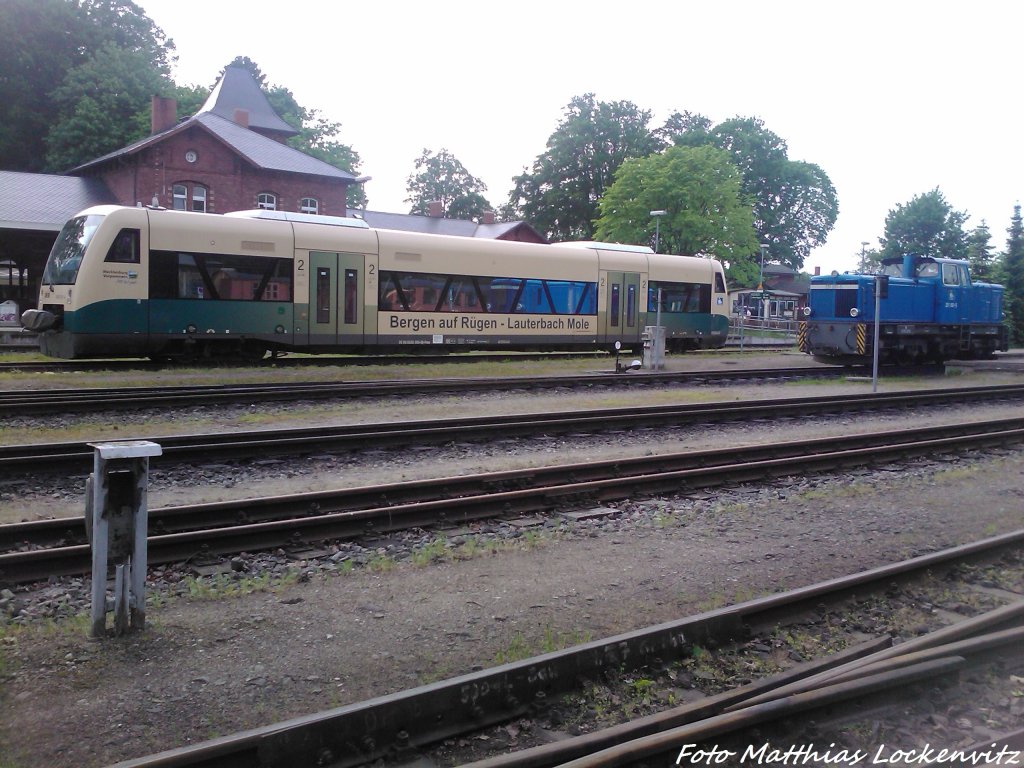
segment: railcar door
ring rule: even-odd
[[[624,343],[638,343],[642,329],[639,327],[640,281],[640,273],[618,272],[602,272],[600,289],[601,313],[599,320],[601,327],[600,332],[603,341],[609,343],[620,340]]]
[[[364,259],[362,255],[356,254],[311,251],[309,255],[310,281],[310,300],[309,345],[316,347],[337,347],[360,346],[364,343],[364,294],[363,281]]]

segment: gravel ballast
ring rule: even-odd
[[[0,626],[0,765],[97,766],[361,700],[496,664],[514,649],[541,652],[553,636],[565,642],[603,637],[1019,528],[1024,520],[1024,453],[1008,449],[817,477],[792,477],[765,487],[733,487],[677,498],[630,500],[591,520],[573,521],[563,517],[518,525],[493,523],[444,533],[418,532],[332,547],[307,560],[276,553],[238,557],[214,575],[198,578],[175,568],[153,573],[147,631],[128,637],[88,643],[85,622],[75,617],[88,584],[53,584],[6,597],[7,623]],[[629,453],[715,447],[898,427],[909,414],[724,426],[666,434],[619,434],[581,443],[575,438],[494,446],[459,446],[367,456],[312,457],[299,466],[221,467],[187,483],[178,472],[154,476],[153,498],[172,503],[231,495],[241,485],[241,496],[566,461]],[[969,408],[970,418],[999,418],[992,413],[1020,413],[1016,405]],[[932,414],[914,414],[914,422],[959,418],[957,409],[938,409]],[[74,482],[47,492],[59,503],[73,504]],[[28,506],[43,485],[17,491]],[[779,397],[766,385],[760,397]],[[489,408],[509,406],[497,397]]]

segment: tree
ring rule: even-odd
[[[1021,205],[1016,203],[1008,232],[1007,246],[1003,258],[1003,275],[1005,283],[1004,308],[1010,330],[1011,343],[1017,345],[1024,344],[1024,224],[1022,226]]]
[[[742,195],[742,178],[725,151],[707,146],[696,147],[672,147],[664,152],[624,161],[617,173],[615,181],[601,199],[596,235],[599,240],[627,243],[641,242],[654,245],[655,223],[650,214],[650,210],[664,210],[668,213],[658,219],[658,252],[712,256],[726,263],[730,279],[743,283],[757,278],[759,262],[753,258],[759,251],[749,202]]]
[[[431,201],[440,201],[443,215],[448,218],[467,219],[479,219],[491,206],[482,195],[488,189],[480,180],[470,174],[460,161],[445,148],[434,154],[425,148],[415,163],[415,172],[408,177],[406,190],[409,196],[404,200],[411,204],[410,214],[427,215]]]
[[[69,104],[70,93],[65,90],[59,103],[54,92],[68,84],[65,79],[73,71],[79,79],[84,72],[80,68],[110,46],[135,56],[136,65],[166,78],[175,47],[134,2],[114,0],[4,0],[0,22],[0,102],[4,107],[4,118],[0,123],[0,168],[25,171],[60,170],[46,166],[47,135],[53,130],[69,135],[82,128],[80,119],[97,109],[97,93],[81,93],[82,100],[92,99],[93,103]],[[60,126],[63,119],[79,122],[78,126]],[[148,109],[150,93],[137,110]]]
[[[991,242],[991,234],[987,224],[983,219],[981,224],[973,229],[967,236],[967,257],[973,282],[993,282],[997,281],[998,266]]]
[[[53,91],[52,98],[59,111],[58,118],[46,136],[46,167],[55,170],[66,170],[128,145],[148,132],[151,98],[153,94],[169,91],[169,81],[149,65],[146,54],[117,46],[108,42],[87,61],[67,73],[61,86]]]
[[[547,141],[547,150],[535,159],[531,169],[517,176],[506,211],[513,218],[525,218],[551,241],[592,240],[599,201],[612,182],[615,173],[626,159],[645,157],[663,148],[663,144],[648,128],[652,112],[640,109],[630,101],[598,102],[592,92],[572,99],[565,109],[564,117]]]
[[[898,204],[895,209],[890,210],[885,221],[885,235],[880,239],[883,258],[895,258],[910,254],[957,259],[967,259],[967,244],[964,224],[968,217],[968,213],[955,211],[946,201],[938,187],[929,192],[916,196],[907,205]]]
[[[824,243],[838,216],[838,203],[835,189],[826,173],[816,164],[789,160],[786,142],[765,127],[762,120],[755,118],[732,118],[712,128],[703,116],[677,113],[669,119],[664,130],[678,146],[714,146],[728,152],[743,178],[742,190],[753,206],[754,225],[759,242],[769,244],[769,261],[800,269],[813,248]]]

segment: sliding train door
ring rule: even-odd
[[[357,254],[309,251],[309,335],[308,342],[311,347],[358,347],[364,343],[364,256]]]
[[[642,330],[639,325],[641,275],[633,272],[602,271],[599,291],[600,313],[599,322],[602,342],[611,344],[619,340],[625,345],[634,345],[639,343]]]

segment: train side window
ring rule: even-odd
[[[611,285],[611,295],[609,312],[610,316],[610,325],[613,327],[619,327],[620,301],[620,285],[616,283]]]
[[[628,285],[627,288],[626,315],[626,323],[627,327],[634,327],[636,320],[636,285]]]
[[[329,269],[324,267],[318,267],[316,271],[316,307],[317,317],[316,322],[319,324],[325,324],[330,322],[331,317],[331,274]]]
[[[943,285],[950,286],[956,286],[960,284],[959,275],[959,271],[956,264],[942,264],[942,273]]]
[[[721,273],[717,272],[715,274],[715,292],[720,293],[725,293],[726,290],[723,277]]]
[[[344,313],[344,323],[349,324],[353,324],[357,322],[358,314],[358,270],[346,269],[344,273],[344,298],[345,302]]]
[[[115,238],[106,255],[105,262],[112,263],[140,263],[140,231],[136,229],[122,229]]]

